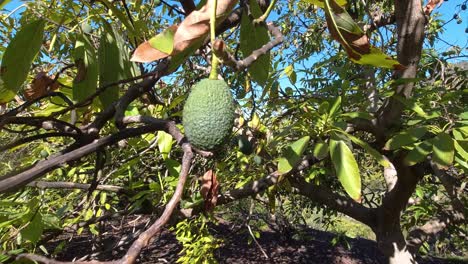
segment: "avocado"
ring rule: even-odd
[[[193,86],[184,106],[183,113],[183,124],[186,137],[193,146],[202,150],[214,150],[222,145],[231,133],[234,124],[235,112],[235,107],[233,98],[228,85],[222,80],[217,80],[203,79]]]

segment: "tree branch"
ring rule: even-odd
[[[395,74],[395,79],[404,78],[413,78],[416,76],[421,55],[424,38],[424,29],[426,21],[424,14],[422,10],[421,1],[417,0],[395,0],[395,16],[397,27],[398,35],[397,54],[398,60],[402,65],[406,66],[406,69]],[[378,122],[380,127],[385,128],[400,120],[399,117],[404,108],[403,104],[392,97],[379,109]],[[409,82],[396,87],[395,93],[406,98],[410,98],[414,86],[414,82]]]
[[[66,264],[70,263],[81,264],[95,264],[99,263],[104,264],[130,264],[135,262],[141,251],[145,247],[146,247],[152,238],[161,231],[162,227],[167,224],[174,210],[180,201],[183,193],[185,183],[187,179],[193,157],[192,149],[189,143],[184,140],[181,142],[184,153],[182,160],[182,165],[176,189],[172,197],[166,206],[162,214],[146,231],[139,235],[137,239],[132,244],[125,255],[121,259],[113,261],[107,261],[103,262],[97,261],[64,262],[54,260],[34,254],[19,254],[16,260],[24,258],[47,264]]]
[[[193,0],[180,0],[180,2],[184,10],[186,16],[188,16],[191,12],[195,10],[196,7]]]
[[[28,137],[25,137],[18,140],[2,146],[0,146],[0,152],[28,143],[32,142],[36,140],[49,138],[52,137],[71,137],[75,139],[75,140],[78,139],[78,135],[73,133],[57,132],[54,132],[50,133],[40,134]]]
[[[175,208],[180,201],[183,191],[184,187],[189,171],[193,155],[190,144],[188,143],[183,143],[182,148],[184,151],[184,155],[182,161],[182,167],[179,176],[179,180],[174,194],[171,199],[167,204],[164,211],[158,220],[149,228],[139,236],[137,240],[133,242],[133,243],[127,252],[119,262],[122,263],[134,263],[140,252],[142,248],[147,246],[151,238],[161,231],[161,228],[169,221],[172,214]]]
[[[77,189],[88,190],[91,186],[91,184],[87,184],[70,182],[63,182],[57,181],[59,182],[38,181],[34,181],[27,184],[28,187],[34,187],[42,189],[46,189],[50,188],[55,189]],[[111,192],[115,192],[119,193],[124,191],[124,187],[119,186],[107,185],[97,185],[96,190]]]
[[[261,56],[267,54],[269,51],[283,42],[283,36],[277,27],[276,28],[272,23],[268,24],[268,29],[274,37],[274,39],[264,45],[260,48],[254,51],[247,57],[243,60],[239,61],[236,60],[235,57],[226,50],[224,42],[221,40],[216,40],[214,44],[213,50],[217,57],[221,59],[223,63],[232,67],[237,71],[240,71],[247,68]]]
[[[452,206],[455,211],[457,211],[461,218],[465,218],[466,214],[467,214],[467,210],[463,204],[458,197],[459,195],[456,186],[456,180],[452,177],[445,171],[441,170],[436,166],[434,162],[430,162],[435,175],[438,177],[445,189],[450,200]]]
[[[446,230],[446,229],[450,224],[465,223],[465,219],[459,212],[453,211],[455,212],[448,212],[444,215],[436,219],[432,219],[422,226],[418,228],[414,229],[408,234],[407,241],[409,251],[413,253],[413,254],[417,253],[422,244],[430,238]]]
[[[337,211],[347,215],[365,224],[374,229],[376,225],[376,210],[374,209],[368,208],[358,203],[349,197],[342,196],[333,192],[333,191],[322,185],[318,186],[312,183],[306,182],[304,178],[299,176],[297,176],[290,179],[292,186],[298,189],[300,194],[309,198],[314,201],[321,203]]]
[[[169,122],[161,120],[161,123],[156,125],[151,125],[135,128],[124,129],[117,133],[100,139],[61,155],[51,158],[47,160],[41,161],[30,167],[25,169],[21,172],[13,175],[8,175],[0,177],[0,193],[13,191],[24,186],[30,182],[36,179],[60,166],[69,162],[77,160],[89,154],[94,152],[103,147],[114,144],[123,139],[140,135],[150,132],[160,130],[165,130],[166,126]]]

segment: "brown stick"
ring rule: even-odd
[[[152,226],[139,236],[137,240],[135,241],[121,260],[120,263],[134,263],[139,254],[142,249],[147,246],[151,238],[160,232],[162,227],[168,222],[176,206],[179,202],[181,198],[186,180],[188,175],[193,155],[190,144],[188,143],[183,143],[182,148],[184,151],[184,155],[182,161],[182,167],[180,172],[179,179],[175,192],[171,199],[167,204],[164,211],[160,217]]]
[[[63,182],[59,181],[55,182],[41,181],[34,181],[28,184],[27,185],[27,186],[32,187],[36,187],[42,189],[52,188],[53,189],[80,189],[87,190],[90,188],[91,184],[87,184],[70,182]],[[111,185],[96,185],[96,190],[106,191],[111,192],[122,192],[124,189],[124,187]]]
[[[254,51],[247,57],[243,60],[239,61],[236,60],[233,55],[228,52],[225,48],[225,43],[221,40],[216,40],[213,47],[213,50],[218,57],[221,58],[222,62],[227,65],[233,67],[236,71],[240,71],[247,68],[261,56],[266,54],[275,47],[283,42],[283,36],[277,27],[276,28],[271,22],[268,26],[268,29],[274,37],[274,39],[264,45],[260,48]]]

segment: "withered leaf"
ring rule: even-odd
[[[204,200],[205,212],[209,212],[213,211],[217,203],[217,199],[219,188],[219,183],[217,180],[216,174],[211,170],[208,170],[201,178],[201,182],[202,186],[200,190],[200,192]]]

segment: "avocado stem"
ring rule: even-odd
[[[216,22],[216,21],[217,0],[212,0],[213,2],[212,10],[210,18],[210,30],[211,44],[212,50],[211,55],[212,53],[211,69],[209,77],[209,79],[216,80],[218,79],[218,69],[219,61],[214,51],[213,52],[214,43],[216,35],[215,36]]]

